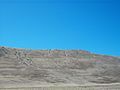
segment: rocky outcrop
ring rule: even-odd
[[[0,56],[4,56],[4,55],[9,53],[9,55],[14,55],[18,57],[18,56],[21,57],[27,57],[25,56],[34,57],[78,57],[82,55],[86,55],[84,54],[88,55],[86,54],[92,54],[90,52],[81,50],[34,50],[20,49],[11,48],[1,47],[0,50]]]
[[[3,56],[4,56],[9,53],[9,50],[4,47],[0,47],[0,57]]]

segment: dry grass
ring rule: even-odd
[[[8,88],[0,88],[0,90],[120,90],[120,84],[115,84],[117,85],[113,84],[114,85],[110,84],[112,85],[96,85],[82,86],[48,86],[44,87],[46,86],[40,87],[22,87]]]

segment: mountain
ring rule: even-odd
[[[111,56],[94,54],[87,51],[79,50],[33,50],[21,49],[4,47],[0,47],[0,87],[14,85],[12,86],[19,85],[50,85],[69,84],[80,85],[103,84],[120,83],[120,58],[115,57]]]

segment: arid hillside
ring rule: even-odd
[[[0,87],[2,87],[12,85],[45,85],[70,84],[84,85],[99,84],[103,84],[120,83],[120,58],[115,57],[111,56],[101,55],[93,54],[87,51],[79,50],[32,50],[18,49],[14,48],[0,47]]]

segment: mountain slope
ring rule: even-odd
[[[52,85],[59,84],[76,84],[80,85],[91,84],[102,84],[119,83],[120,81],[120,58],[115,57],[111,56],[101,55],[93,54],[87,51],[79,50],[29,50],[12,48],[0,47],[0,87],[6,85],[23,85],[21,84],[28,85],[34,84],[37,85],[43,85],[54,84]]]

